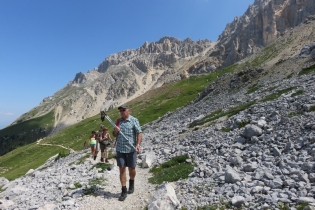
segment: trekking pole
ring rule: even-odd
[[[117,128],[116,124],[111,120],[109,116],[105,113],[105,117],[110,123],[114,128]],[[135,146],[131,143],[127,137],[120,131],[119,134],[121,134],[128,142],[132,147],[136,150]]]

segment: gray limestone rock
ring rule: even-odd
[[[297,199],[297,203],[306,203],[307,204],[311,203],[315,203],[315,199],[312,197],[300,197]]]
[[[10,182],[8,181],[10,180],[5,179],[7,178],[1,177],[0,178],[0,186],[1,188]]]
[[[171,184],[167,183],[159,186],[157,190],[151,198],[148,205],[148,209],[151,210],[158,210],[163,209],[168,210],[172,210],[180,208],[180,204],[179,200],[178,200],[174,189]]]
[[[255,171],[258,167],[258,166],[256,162],[252,162],[254,163],[244,164],[242,170],[245,172],[251,172]]]
[[[244,130],[243,132],[243,136],[245,136],[245,137],[250,139],[251,137],[256,136],[260,136],[262,133],[262,129],[254,125],[250,124],[248,125],[246,125]]]
[[[245,199],[245,198],[241,196],[236,196],[232,198],[231,201],[232,205],[238,207],[240,207],[243,203],[244,205]]]
[[[228,168],[225,173],[225,182],[228,183],[235,183],[242,180],[241,179],[241,178],[238,173],[231,168]]]

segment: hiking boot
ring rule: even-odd
[[[122,192],[119,198],[117,199],[120,201],[124,201],[126,199],[127,195],[127,190],[126,186],[123,186],[122,188]]]
[[[109,163],[108,158],[106,158],[105,161],[105,163]]]
[[[134,180],[129,180],[129,185],[128,194],[132,194],[134,191]]]
[[[104,162],[104,158],[101,158],[100,161],[103,162]]]

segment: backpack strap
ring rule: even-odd
[[[120,122],[120,118],[119,117],[116,121],[115,125],[118,127],[119,127]]]

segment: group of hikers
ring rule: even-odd
[[[130,115],[130,110],[129,106],[125,104],[118,107],[119,112],[121,117],[117,119],[113,135],[115,137],[115,141],[113,147],[116,148],[116,161],[119,168],[120,174],[120,180],[122,188],[121,194],[118,200],[120,201],[124,201],[128,194],[132,194],[134,191],[134,185],[136,173],[137,153],[140,153],[140,145],[142,141],[142,131],[138,119]],[[92,134],[89,139],[89,143],[91,150],[92,157],[95,161],[100,147],[101,153],[101,162],[108,163],[108,149],[113,142],[113,140],[108,132],[108,128],[101,126],[98,132],[92,130]],[[126,175],[126,168],[128,168],[129,176],[129,186],[128,191],[126,184],[127,180]],[[101,109],[101,120],[104,121],[105,111]],[[104,159],[104,151],[105,153],[105,162]]]
[[[109,133],[108,132],[108,128],[107,128],[102,125],[101,125],[99,130],[97,133],[96,131],[92,131],[92,134],[89,139],[89,144],[91,148],[92,159],[96,160],[97,155],[100,149],[101,151],[101,157],[100,161],[103,162],[104,162],[104,151],[105,153],[105,163],[109,163],[108,158],[108,149],[111,144],[112,140],[112,139]]]

